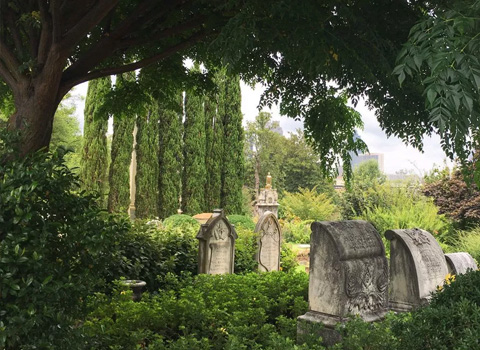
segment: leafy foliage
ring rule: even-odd
[[[145,109],[143,115],[137,116],[137,127],[138,125],[136,150],[137,162],[137,170],[135,178],[136,185],[135,200],[135,216],[139,218],[147,218],[158,217],[158,212],[159,192],[158,188],[159,182],[159,127],[159,115],[157,107],[155,103],[151,103]]]
[[[40,152],[21,159],[12,157],[0,164],[0,347],[5,349],[62,348],[76,349],[78,344],[76,323],[86,314],[85,300],[89,294],[104,287],[103,273],[116,257],[115,240],[125,234],[129,228],[128,223],[107,214],[98,207],[94,198],[78,192],[79,182],[64,163],[61,148],[55,153]]]
[[[105,296],[97,295],[93,302],[96,307],[89,317],[83,328],[88,337],[92,349],[118,348],[123,349],[134,348],[137,344],[153,349],[177,348],[182,349],[223,349],[227,348],[244,349],[279,349],[272,346],[274,341],[290,345],[284,349],[295,349],[294,344],[284,338],[294,339],[296,330],[296,317],[307,310],[308,275],[301,273],[278,273],[215,276],[209,275],[199,275],[192,279],[180,280],[171,274],[165,278],[169,282],[167,288],[158,294],[144,297],[138,304],[131,301],[128,294],[114,293],[111,299]],[[278,339],[281,334],[283,340]]]
[[[164,103],[157,102],[159,105],[159,169],[158,186],[159,192],[158,204],[159,212],[158,214],[160,218],[165,218],[175,214],[180,206],[181,181],[182,157],[182,122],[183,96],[176,91],[171,98],[176,102],[172,103],[173,107],[170,107]]]
[[[440,9],[436,9],[433,14],[426,12],[424,18],[411,28],[408,42],[398,56],[398,63],[394,71],[401,84],[409,76],[421,81],[424,88],[425,107],[429,112],[429,119],[427,124],[437,129],[442,141],[442,148],[451,159],[458,157],[464,164],[467,160],[472,151],[478,148],[479,142],[477,131],[480,126],[480,105],[477,97],[480,90],[480,63],[478,56],[480,45],[480,39],[478,33],[480,26],[480,1],[455,1]]]
[[[203,212],[205,204],[205,186],[207,174],[206,172],[205,155],[206,150],[205,145],[206,140],[205,135],[205,115],[203,107],[203,96],[200,91],[192,89],[186,92],[185,101],[185,114],[183,144],[183,159],[184,163],[182,177],[182,210],[185,214],[194,215]]]
[[[224,76],[225,81],[219,86],[225,88],[223,115],[220,116],[222,120],[223,128],[223,148],[221,172],[221,179],[222,183],[221,192],[220,204],[227,214],[242,214],[243,206],[243,197],[242,190],[244,174],[244,157],[243,153],[244,143],[244,131],[242,125],[243,116],[241,110],[241,103],[240,80],[239,76],[229,76]]]
[[[80,175],[83,184],[83,188],[89,191],[97,193],[103,206],[107,190],[107,169],[108,165],[107,144],[106,134],[109,115],[102,110],[106,95],[110,90],[111,80],[109,76],[89,83],[85,104],[84,131],[84,135],[82,153],[82,161]]]
[[[111,212],[121,212],[126,213],[130,203],[130,174],[129,170],[131,159],[131,155],[133,147],[133,134],[135,123],[134,114],[136,112],[128,109],[119,114],[113,114],[113,133],[111,153],[111,162],[109,170],[109,183],[110,189],[108,199],[108,210]],[[117,76],[116,85],[121,86],[126,84],[130,81],[136,78],[130,74],[128,75]]]
[[[427,196],[432,197],[434,202],[439,207],[439,213],[445,214],[445,216],[455,221],[458,226],[463,228],[467,227],[480,221],[480,193],[476,184],[472,180],[467,178],[468,184],[465,180],[464,174],[459,170],[455,170],[450,177],[449,174],[441,177],[436,181],[425,185],[422,192]]]
[[[318,193],[315,188],[311,189],[300,189],[298,193],[292,193],[286,192],[280,202],[286,219],[292,219],[299,218],[302,220],[313,220],[317,221],[332,220],[338,215],[336,206],[328,196],[324,193]]]

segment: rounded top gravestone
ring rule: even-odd
[[[267,211],[260,218],[256,225],[254,232],[258,234],[258,248],[256,256],[259,266],[259,271],[278,271],[280,268],[281,231],[279,223],[274,213]]]
[[[477,270],[478,268],[476,262],[470,254],[466,252],[458,252],[454,253],[444,254],[447,262],[449,273],[454,275],[463,274],[471,270]]]
[[[442,285],[448,271],[443,251],[438,243],[430,233],[424,230],[416,228],[412,229],[399,229],[386,231],[385,236],[391,241],[390,248],[390,306],[392,310],[399,311],[407,311],[417,306],[427,303],[431,297],[431,293],[437,289],[437,286]]]

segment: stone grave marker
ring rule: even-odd
[[[445,256],[449,273],[454,275],[463,274],[470,270],[477,270],[478,268],[476,263],[472,256],[468,253],[464,252],[457,252],[453,253],[445,254]]]
[[[385,236],[390,241],[390,271],[389,300],[390,308],[395,311],[408,311],[418,306],[428,303],[432,292],[436,290],[438,285],[443,285],[443,283],[448,271],[443,251],[435,239],[429,232],[416,228],[414,229],[399,229],[386,231]]]
[[[297,335],[300,339],[314,323],[322,323],[325,328],[315,333],[323,337],[324,344],[329,346],[339,341],[339,335],[334,329],[336,324],[344,321],[348,315],[357,314],[368,322],[382,319],[388,310],[387,306],[388,268],[385,250],[381,237],[371,224],[365,221],[341,221],[337,222],[313,222],[310,246],[309,307],[309,311],[298,319]]]
[[[216,209],[206,223],[201,225],[200,229],[196,237],[199,241],[199,273],[212,274],[226,274],[233,273],[234,264],[235,241],[237,238],[237,234],[233,226],[228,221],[222,209]]]
[[[254,232],[258,234],[258,250],[256,256],[259,271],[265,272],[272,271],[278,271],[280,267],[281,230],[278,221],[274,213],[267,211],[260,218],[256,225]]]

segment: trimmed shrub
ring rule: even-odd
[[[228,215],[228,218],[229,222],[237,228],[243,228],[248,229],[252,231],[254,231],[255,227],[255,224],[252,218],[248,216],[242,215]]]
[[[171,274],[166,277],[166,289],[155,295],[147,295],[138,303],[130,301],[130,292],[117,292],[111,297],[97,295],[91,302],[94,309],[82,327],[92,349],[132,349],[137,347],[155,349],[275,349],[274,344],[284,344],[279,349],[294,349],[294,341],[296,334],[296,317],[307,311],[308,275],[301,273],[277,273],[234,275],[199,275],[193,278],[181,280]]]

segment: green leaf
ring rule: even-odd
[[[437,95],[437,92],[432,89],[429,89],[427,92],[427,99],[431,107],[432,106],[433,106],[434,101]]]

